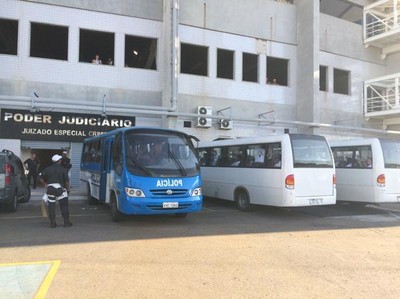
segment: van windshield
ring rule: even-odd
[[[400,143],[395,141],[384,140],[380,140],[382,148],[385,166],[387,168],[400,168]]]
[[[333,164],[331,152],[327,143],[324,137],[320,136],[308,135],[301,135],[291,134],[290,137],[292,145],[293,153],[293,162],[295,168],[305,167],[312,168],[333,168]]]
[[[191,176],[198,175],[199,171],[199,162],[192,143],[190,139],[183,134],[175,134],[172,132],[163,133],[135,132],[134,131],[126,133],[125,140],[126,166],[129,172],[136,175],[145,176],[162,176],[166,177],[187,176]]]

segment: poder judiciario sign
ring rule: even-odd
[[[103,133],[117,128],[135,126],[135,117],[115,116],[105,116],[90,114],[82,114],[55,112],[32,112],[25,110],[1,109],[0,137],[5,138],[26,140],[49,141],[62,141],[79,142],[87,137],[96,136]]]

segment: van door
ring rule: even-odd
[[[109,195],[109,187],[108,178],[110,171],[110,160],[111,154],[110,154],[112,143],[112,139],[105,139],[102,146],[102,158],[100,180],[100,200],[103,201],[107,202],[107,199]]]

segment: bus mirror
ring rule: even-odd
[[[190,138],[196,141],[197,142],[201,141],[196,137],[197,136],[189,135],[189,139]]]

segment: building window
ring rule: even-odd
[[[17,50],[18,30],[18,21],[14,20],[0,19],[0,54],[4,54],[17,55]]]
[[[243,53],[242,70],[242,79],[243,81],[252,82],[258,82],[258,55],[254,54],[247,53]]]
[[[208,76],[208,48],[203,46],[192,45],[183,43],[181,45],[181,73],[184,73],[204,76]]]
[[[80,32],[79,59],[80,62],[85,62],[99,64],[108,64],[113,65],[114,61],[114,42],[115,38],[113,33],[97,31],[81,29]]]
[[[349,87],[350,85],[350,72],[344,70],[334,69],[334,75],[333,79],[334,83],[334,93],[344,94],[345,95],[349,95],[350,93]]]
[[[157,54],[157,39],[126,35],[125,38],[125,66],[128,67],[148,69],[156,70],[157,68],[156,62]]]
[[[327,73],[328,69],[328,67],[324,66],[320,66],[319,69],[319,87],[320,91],[328,91],[328,80],[327,82],[328,77]]]
[[[221,49],[217,49],[217,78],[233,79],[234,77],[234,51],[227,50]]]
[[[266,83],[271,84],[276,84],[286,86],[288,86],[288,60],[286,59],[277,58],[273,57],[267,57],[267,74]]]
[[[38,23],[31,23],[31,32],[30,55],[32,57],[36,57],[53,59],[62,60],[68,60],[68,27]]]

